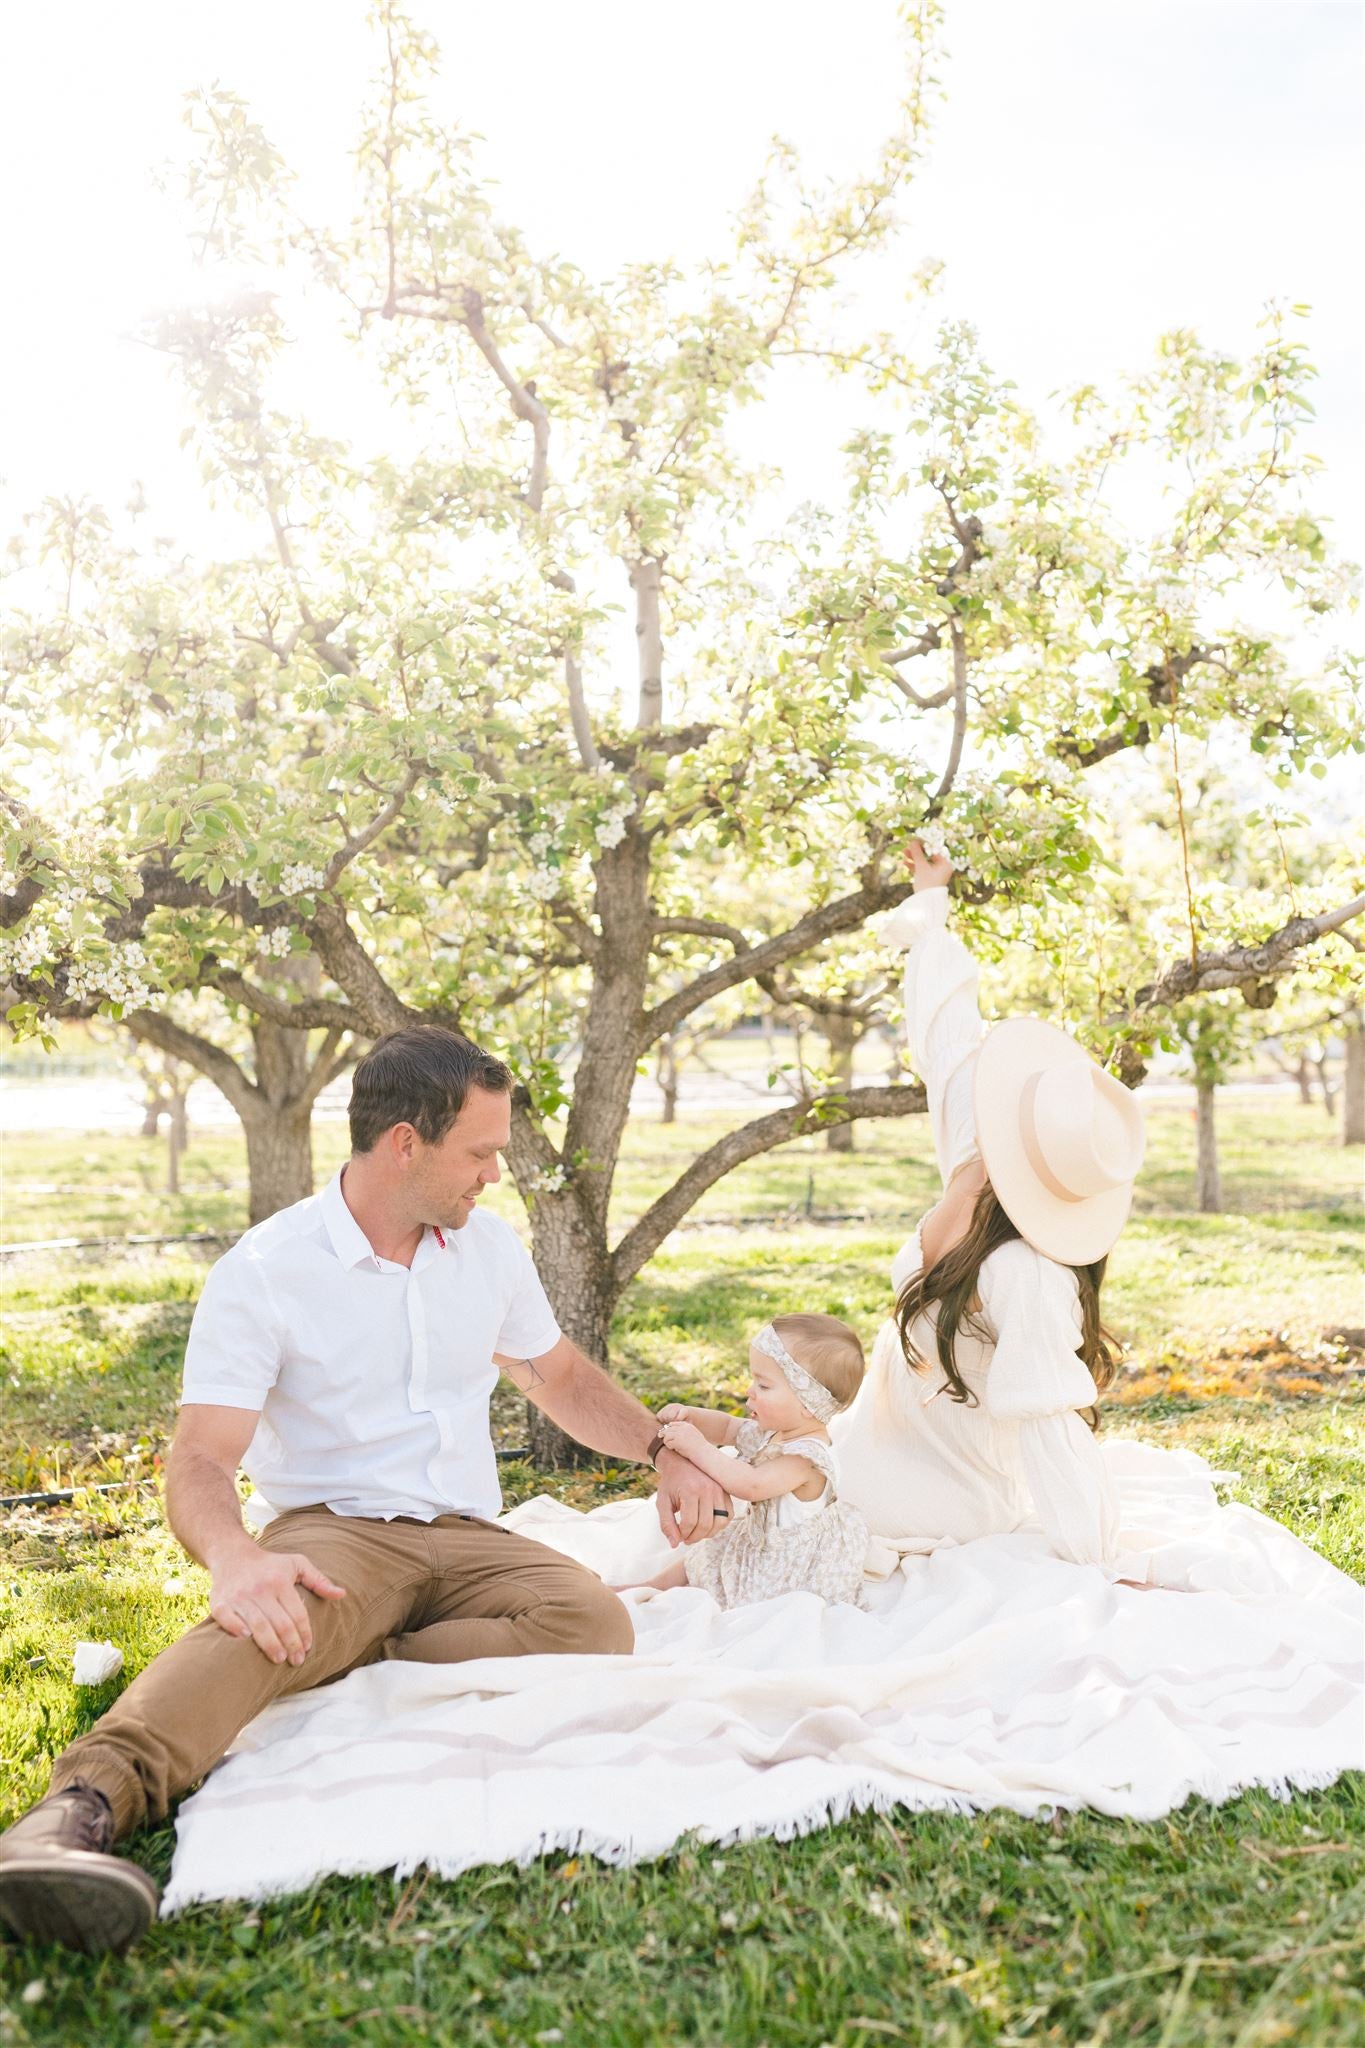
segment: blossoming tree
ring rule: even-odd
[[[356,207],[341,224],[301,217],[270,140],[228,93],[202,96],[190,201],[205,263],[255,264],[259,282],[163,319],[150,337],[176,364],[206,484],[251,537],[208,563],[143,545],[90,512],[49,562],[55,590],[10,621],[3,669],[11,718],[43,722],[57,690],[105,740],[107,774],[82,815],[59,831],[13,799],[3,880],[12,1024],[37,1029],[45,1010],[106,1004],[155,1015],[164,990],[210,988],[270,1026],[369,1036],[417,1018],[460,1025],[511,1060],[518,1077],[509,1159],[563,1326],[600,1357],[620,1293],[704,1192],[743,1161],[812,1128],[923,1108],[915,1085],[804,1089],[710,1144],[624,1229],[611,1219],[614,1170],[637,1071],[652,1049],[730,992],[808,973],[908,890],[900,853],[909,832],[937,821],[960,862],[963,905],[988,942],[1019,914],[1048,948],[1048,904],[1104,896],[1095,833],[1130,754],[1219,743],[1281,779],[1314,772],[1351,740],[1351,661],[1325,637],[1348,586],[1307,500],[1313,465],[1299,443],[1311,370],[1288,310],[1275,311],[1246,362],[1168,336],[1152,369],[1113,393],[1082,389],[1047,423],[1025,409],[960,324],[917,337],[934,278],[923,273],[905,337],[869,332],[836,290],[901,233],[895,209],[924,152],[936,85],[934,5],[905,10],[906,86],[898,120],[863,176],[822,186],[778,147],[720,258],[692,274],[661,260],[595,283],[500,220],[471,143],[430,111],[435,49],[390,0],[380,0],[380,84],[359,138]],[[1104,990],[1091,1037],[1135,1067],[1161,1004],[1215,987],[1264,985],[1365,903],[1307,891],[1296,915],[1224,916]],[[797,377],[841,378],[866,421],[848,444],[841,502],[764,523],[768,474],[739,450],[734,416]],[[292,389],[299,309],[390,402],[383,447],[362,451],[311,418]],[[1133,533],[1119,513],[1128,469],[1157,470],[1168,490],[1155,530]],[[1282,633],[1244,622],[1246,587],[1272,583],[1289,615]],[[717,910],[716,870],[758,879],[743,923]],[[317,963],[316,991],[283,982],[276,968],[305,955]],[[617,643],[622,606],[635,650],[627,686]],[[536,1416],[541,1456],[566,1448]]]

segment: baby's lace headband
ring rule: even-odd
[[[753,1341],[755,1346],[778,1365],[788,1383],[807,1411],[823,1424],[840,1412],[840,1404],[828,1389],[803,1368],[787,1349],[771,1322],[764,1325]]]

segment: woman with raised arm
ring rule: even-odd
[[[1095,1402],[1116,1366],[1099,1310],[1107,1256],[1126,1220],[1144,1143],[1143,1113],[1131,1094],[1062,1031],[1032,1018],[1012,1019],[984,1034],[977,1003],[976,963],[947,928],[949,860],[930,856],[917,839],[909,849],[916,893],[883,921],[882,939],[905,952],[904,1009],[912,1063],[924,1082],[944,1195],[892,1261],[896,1309],[877,1339],[867,1377],[854,1405],[834,1423],[846,1497],[861,1509],[873,1533],[871,1569],[884,1577],[903,1555],[1018,1529],[1036,1518],[1056,1555],[1137,1585],[1148,1582],[1146,1555],[1122,1545],[1116,1496],[1093,1432]]]

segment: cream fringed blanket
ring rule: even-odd
[[[688,1832],[710,1842],[791,1836],[864,1808],[1040,1810],[1088,1805],[1110,1814],[1154,1818],[1196,1793],[1216,1801],[1256,1784],[1286,1795],[1362,1766],[1362,1591],[1276,1524],[1244,1507],[1219,1508],[1203,1461],[1117,1441],[1105,1447],[1121,1486],[1126,1526],[1141,1529],[1163,1586],[1198,1589],[1137,1591],[1051,1557],[1038,1533],[986,1538],[910,1559],[871,1592],[869,1613],[796,1594],[726,1613],[692,1587],[640,1602],[634,1659],[548,1657],[440,1667],[384,1663],[266,1710],[179,1815],[177,1853],[163,1908],[296,1890],[325,1875],[432,1866],[443,1874],[565,1849],[623,1864],[662,1855]],[[580,1558],[610,1580],[652,1573],[664,1553],[651,1502],[616,1503],[585,1517],[540,1498],[508,1515],[511,1525]]]

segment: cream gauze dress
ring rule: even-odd
[[[724,1530],[684,1552],[688,1583],[709,1592],[721,1607],[739,1607],[794,1591],[809,1591],[832,1603],[859,1601],[869,1532],[861,1515],[837,1497],[835,1463],[829,1445],[814,1437],[783,1442],[751,1420],[743,1421],[734,1442],[738,1457],[758,1466],[784,1455],[807,1459],[825,1479],[824,1491],[814,1502],[799,1501],[793,1493],[753,1503]]]
[[[960,1327],[953,1350],[958,1370],[976,1400],[968,1405],[953,1399],[937,1356],[932,1314],[919,1317],[910,1335],[924,1371],[907,1365],[894,1321],[883,1324],[858,1398],[830,1424],[839,1459],[844,1497],[861,1509],[871,1532],[868,1569],[875,1578],[896,1570],[900,1557],[1017,1529],[1037,1518],[1059,1558],[1100,1567],[1112,1578],[1147,1579],[1147,1554],[1122,1544],[1115,1489],[1083,1411],[1098,1398],[1091,1374],[1077,1353],[1081,1330],[1077,1280],[1071,1270],[1016,1239],[990,1253],[979,1272],[981,1338]],[[947,889],[920,891],[883,920],[882,938],[907,950],[903,1000],[911,1062],[925,1084],[937,1158],[944,1185],[962,1165],[979,1157],[972,1103],[973,1069],[983,1030],[977,1002],[977,969],[965,947],[946,930]],[[918,1228],[892,1261],[891,1280],[897,1296],[922,1262]]]

